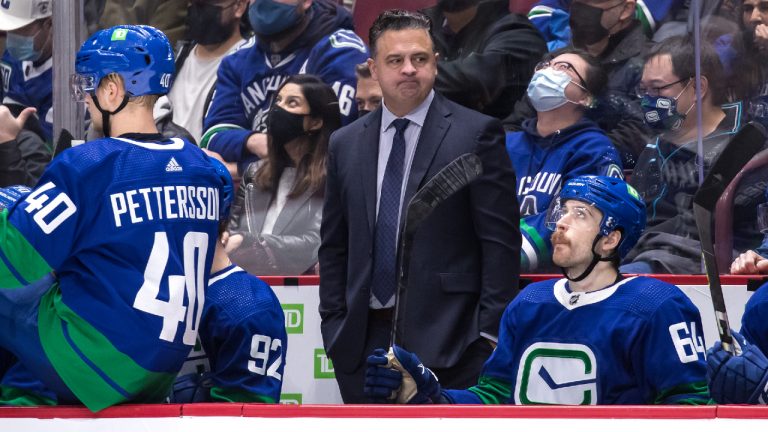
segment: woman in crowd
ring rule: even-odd
[[[295,275],[316,273],[317,254],[320,243],[320,233],[328,142],[331,133],[342,125],[338,101],[332,88],[315,76],[297,75],[286,80],[279,89],[268,115],[268,157],[253,163],[246,169],[232,211],[226,248],[234,262],[250,273],[257,275]]]
[[[550,53],[538,64],[528,87],[527,95],[537,115],[524,121],[522,131],[507,133],[506,144],[517,178],[517,195],[520,207],[522,242],[522,271],[549,270],[548,264],[551,253],[550,232],[545,225],[547,209],[558,194],[562,185],[569,179],[583,175],[603,175],[622,178],[621,158],[610,140],[599,126],[584,115],[595,105],[595,95],[600,94],[606,82],[606,75],[595,58],[580,49],[569,47]]]

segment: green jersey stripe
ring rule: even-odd
[[[468,390],[476,394],[484,404],[506,404],[510,403],[512,392],[512,385],[505,381],[494,378],[483,376],[481,376],[477,385],[469,388]]]
[[[4,208],[0,214],[0,248],[4,253],[7,262],[1,262],[0,269],[0,288],[18,288],[43,277],[52,270],[43,258],[26,239],[21,232],[8,222],[8,210]],[[22,277],[21,281],[17,276]]]
[[[710,403],[710,397],[706,381],[695,382],[682,384],[662,391],[658,394],[653,402],[655,404],[669,404],[694,405],[706,405]],[[674,396],[683,396],[683,398],[677,399]]]
[[[116,349],[106,337],[63,303],[60,291],[56,285],[40,300],[39,321],[41,342],[48,358],[62,379],[77,397],[92,411],[97,411],[112,405],[129,400],[136,400],[144,402],[159,402],[167,395],[175,377],[174,374],[151,372],[138,365],[129,357]],[[64,333],[63,323],[66,323],[68,335]]]
[[[520,219],[520,229],[526,233],[530,237],[537,249],[539,257],[546,259],[549,255],[549,250],[543,238],[539,235],[538,231],[529,225],[522,219]]]
[[[6,386],[0,386],[0,405],[17,406],[54,406],[58,404],[55,400],[23,390],[18,388]]]
[[[212,387],[210,390],[210,395],[213,400],[217,402],[241,402],[246,403],[250,402],[267,403],[275,403],[277,402],[270,397],[246,391],[242,389],[225,388],[217,387]]]

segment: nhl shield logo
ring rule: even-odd
[[[569,302],[570,305],[573,305],[577,303],[580,297],[580,294],[575,294],[570,297]]]

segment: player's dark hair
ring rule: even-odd
[[[607,74],[597,58],[584,50],[570,46],[550,52],[544,55],[542,61],[549,61],[563,54],[573,54],[583,59],[587,65],[586,74],[583,75],[584,81],[583,85],[592,96],[601,94],[607,82]]]
[[[654,58],[664,55],[670,56],[674,74],[680,79],[695,78],[695,54],[693,36],[687,35],[668,37],[652,47],[645,57],[645,64]],[[700,46],[700,53],[701,75],[707,78],[709,91],[712,96],[712,104],[717,105],[724,103],[725,83],[723,68],[718,55],[710,43],[702,40]]]
[[[341,127],[341,117],[339,103],[335,93],[331,87],[316,76],[300,74],[289,77],[278,89],[275,94],[279,94],[283,87],[288,84],[295,84],[299,86],[310,108],[309,117],[316,119],[321,119],[323,123],[320,130],[307,136],[301,143],[301,149],[302,157],[296,167],[296,179],[288,197],[292,198],[297,197],[309,190],[322,193],[325,184],[326,164],[328,145],[331,133]],[[276,145],[272,137],[268,134],[268,157],[255,176],[256,185],[271,192],[273,200],[276,196],[280,178],[285,168],[294,164],[283,145]]]
[[[410,29],[422,29],[426,31],[429,36],[432,43],[433,51],[435,46],[431,31],[432,22],[429,17],[419,12],[409,11],[397,9],[383,11],[376,19],[369,30],[369,41],[371,58],[375,58],[377,53],[377,41],[385,31],[394,31]]]

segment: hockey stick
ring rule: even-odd
[[[390,347],[388,355],[391,366],[403,372],[404,379],[401,392],[398,396],[398,402],[403,403],[410,399],[416,391],[416,386],[414,381],[401,366],[394,355],[392,345],[401,341],[404,336],[398,325],[401,310],[404,310],[404,297],[407,290],[410,260],[414,237],[416,231],[438,205],[481,175],[483,171],[482,162],[476,154],[467,153],[460,156],[444,167],[436,174],[421,188],[415,193],[406,208],[404,223],[400,235],[398,253],[398,274],[397,289],[395,295],[395,306],[390,337]]]
[[[694,197],[693,212],[699,235],[700,243],[720,339],[724,350],[734,354],[733,343],[719,273],[715,256],[712,234],[715,206],[727,186],[752,157],[761,150],[765,142],[765,131],[761,125],[751,122],[743,127],[730,141],[714,163]]]

